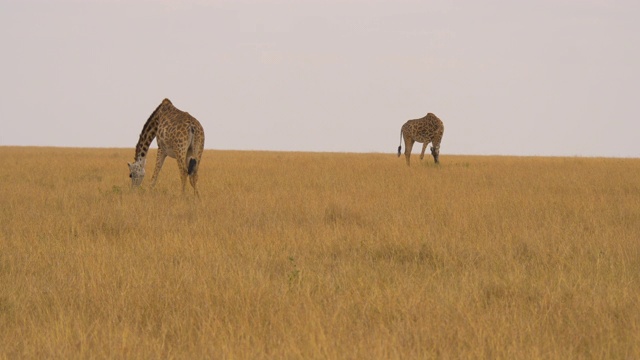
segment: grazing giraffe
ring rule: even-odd
[[[415,141],[423,143],[420,159],[424,158],[425,149],[430,141],[432,143],[431,152],[433,156],[435,163],[439,163],[439,151],[444,129],[443,123],[437,116],[432,113],[428,113],[425,117],[408,121],[401,127],[400,141],[400,145],[398,148],[398,157],[400,157],[401,153],[402,138],[404,137],[405,145],[405,154],[407,166],[410,166],[410,157],[413,145]]]
[[[185,190],[187,176],[188,176],[196,196],[200,196],[197,189],[198,171],[204,146],[204,131],[200,123],[191,115],[176,108],[169,99],[164,99],[160,105],[156,108],[144,125],[136,146],[134,163],[128,163],[133,188],[140,185],[145,175],[146,158],[150,145],[154,138],[157,138],[158,150],[156,164],[151,186],[154,186],[165,159],[168,156],[176,159],[179,167],[183,194]]]

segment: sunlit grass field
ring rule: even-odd
[[[195,199],[190,187],[183,196],[175,160],[167,158],[156,189],[148,189],[156,152],[147,162],[147,177],[140,190],[130,191],[126,161],[132,161],[134,149],[77,149],[0,147],[0,358],[145,358],[286,359],[535,358],[556,359],[579,358],[640,359],[640,159],[451,156],[443,152],[437,167],[430,156],[421,162],[414,153],[410,169],[391,145],[389,154],[205,151],[200,169],[200,199]]]

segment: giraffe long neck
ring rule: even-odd
[[[135,152],[135,161],[138,161],[146,159],[150,145],[156,136],[158,127],[160,112],[161,105],[156,108],[156,109],[150,116],[144,125],[137,144]]]
[[[165,98],[162,102],[154,111],[150,116],[144,125],[138,142],[136,146],[135,161],[141,161],[145,160],[151,143],[156,136],[160,122],[160,118],[167,112],[174,111],[175,108],[169,99]]]

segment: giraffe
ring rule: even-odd
[[[436,164],[439,164],[439,155],[440,145],[444,130],[444,126],[442,121],[433,113],[429,113],[421,119],[408,120],[401,128],[400,141],[400,145],[398,148],[398,158],[401,154],[402,139],[404,136],[406,164],[410,167],[410,157],[413,145],[415,141],[423,143],[420,159],[424,158],[425,149],[430,141],[432,143],[431,152]]]
[[[204,146],[204,131],[200,123],[191,115],[176,108],[166,97],[150,116],[144,125],[137,144],[133,163],[128,163],[132,187],[140,186],[145,175],[146,158],[150,145],[154,138],[157,138],[158,150],[155,169],[151,183],[151,187],[155,186],[160,171],[167,156],[171,157],[176,159],[179,167],[183,193],[185,192],[186,180],[189,176],[190,183],[194,190],[195,197],[200,197],[197,189],[198,171]]]

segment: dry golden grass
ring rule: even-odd
[[[168,158],[155,191],[147,188],[153,169],[155,152],[147,165],[148,176],[140,191],[130,191],[126,162],[132,160],[134,149],[0,148],[0,358],[294,358],[298,359],[327,358],[403,359],[414,358],[640,358],[640,159],[533,158],[452,156],[442,155],[440,167],[414,156],[411,169],[393,154],[343,154],[205,151],[200,172],[200,201],[194,200],[192,192],[182,196],[175,161]]]

